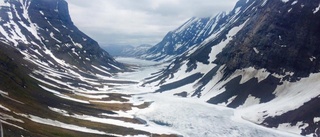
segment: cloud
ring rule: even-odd
[[[198,17],[205,17],[214,15],[221,11],[227,11],[231,10],[237,0],[226,0],[228,1],[215,0],[139,0],[66,0],[69,4],[69,10],[74,23],[84,32],[99,42],[101,46],[111,45],[109,44],[118,45],[130,45],[151,44],[153,45],[161,41],[165,34],[181,25],[190,18],[195,16]]]

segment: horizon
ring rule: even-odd
[[[152,45],[159,43],[168,32],[177,28],[192,17],[207,17],[214,16],[220,12],[232,10],[237,0],[223,1],[213,0],[206,0],[201,3],[195,0],[182,1],[180,0],[157,0],[153,1],[143,0],[138,3],[127,0],[116,1],[108,0],[94,0],[94,2],[85,0],[66,0],[69,5],[69,9],[72,20],[77,27],[86,34],[98,42],[101,47],[103,48],[109,45],[128,45],[137,46],[145,44]],[[91,23],[88,23],[88,19],[90,19]]]

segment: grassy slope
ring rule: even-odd
[[[7,98],[3,95],[0,96],[0,104],[11,110],[12,111],[6,111],[0,108],[0,117],[6,114],[25,122],[23,123],[17,122],[10,120],[4,120],[21,127],[26,130],[23,130],[4,124],[5,136],[10,137],[23,135],[26,136],[60,136],[62,137],[75,136],[79,137],[84,136],[102,136],[83,133],[45,125],[33,122],[26,118],[15,114],[15,113],[35,115],[44,118],[48,118],[70,124],[76,125],[110,133],[114,133],[122,135],[126,135],[131,134],[131,135],[142,134],[149,135],[150,133],[139,131],[133,129],[87,121],[79,119],[67,117],[61,115],[48,109],[48,106],[62,108],[74,114],[83,114],[96,115],[100,113],[109,112],[116,110],[130,110],[134,105],[125,103],[119,106],[113,105],[108,105],[96,103],[92,104],[82,104],[64,100],[55,96],[39,87],[37,81],[28,76],[30,74],[32,69],[36,69],[36,67],[24,60],[22,55],[18,51],[11,47],[0,43],[0,90],[4,91],[9,93],[9,97],[19,101],[17,102]],[[129,96],[125,95],[110,94],[111,98],[107,98],[107,100],[121,100],[121,96]],[[125,121],[135,123],[139,123],[139,121],[135,119],[121,118],[116,118]],[[150,104],[145,104],[145,106],[139,106],[142,107],[146,107]],[[76,98],[80,98],[75,95],[71,95]],[[19,103],[19,102],[23,102],[23,104]]]

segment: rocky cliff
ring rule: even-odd
[[[319,107],[315,105],[319,103],[320,87],[318,86],[319,70],[319,22],[320,14],[319,9],[320,1],[316,0],[307,1],[299,0],[263,0],[259,1],[253,0],[240,0],[232,11],[221,19],[223,22],[218,30],[192,50],[188,51],[174,60],[166,69],[156,74],[146,81],[145,85],[149,84],[160,86],[157,92],[167,92],[176,95],[183,95],[187,97],[195,97],[203,99],[210,103],[236,108],[242,112],[241,114],[243,118],[258,124],[304,135],[314,134],[315,136],[319,135]]]

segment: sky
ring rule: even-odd
[[[210,17],[222,11],[230,11],[238,0],[66,0],[69,4],[69,10],[74,24],[81,30],[99,43],[102,48],[108,45],[130,45],[137,46],[143,44],[149,44],[154,45],[161,41],[164,36],[170,31],[176,29],[191,17]]]

